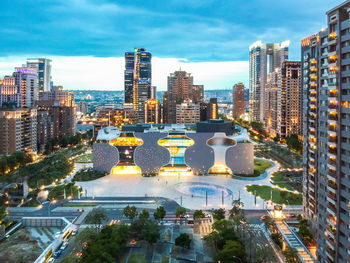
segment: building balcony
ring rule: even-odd
[[[327,236],[326,242],[329,247],[334,250],[335,248],[335,244],[334,240],[331,236]]]
[[[337,190],[337,183],[332,180],[328,180],[328,190],[333,192]]]
[[[336,208],[333,204],[328,202],[327,207],[327,212],[333,215],[334,216],[336,216]]]
[[[326,255],[332,260],[333,260],[334,263],[335,254],[336,255],[335,251],[328,246],[326,246]]]
[[[328,214],[327,219],[327,223],[329,223],[332,230],[337,224],[336,219],[336,217],[335,217],[330,214]]]
[[[326,258],[326,262],[329,263],[335,263],[334,258],[330,258],[328,255]]]
[[[329,103],[328,108],[331,109],[337,109],[338,108],[338,104],[337,101],[333,100],[332,99]]]
[[[338,55],[336,54],[332,54],[334,55],[329,55],[328,59],[328,63],[330,64],[338,62],[337,61]]]
[[[330,112],[328,115],[328,120],[337,121],[338,121],[338,114],[335,112]]]
[[[332,146],[329,146],[328,151],[329,154],[333,155],[337,155],[337,148]]]
[[[335,32],[330,32],[328,36],[328,41],[332,40],[336,40],[337,38],[337,33]]]

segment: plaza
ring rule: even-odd
[[[202,209],[207,210],[221,208],[230,208],[233,200],[240,198],[243,203],[245,209],[253,209],[260,210],[266,208],[266,201],[256,198],[255,204],[255,197],[244,188],[251,184],[258,184],[272,186],[270,180],[271,174],[279,169],[279,165],[272,161],[273,165],[265,171],[266,172],[258,177],[251,177],[241,178],[221,175],[189,176],[163,176],[145,177],[133,174],[121,175],[123,174],[114,175],[110,174],[97,180],[86,182],[76,182],[77,185],[82,187],[87,196],[91,197],[109,197],[113,196],[118,197],[160,197],[172,199],[184,207],[190,209]],[[232,194],[222,196],[220,194],[215,196],[201,197],[189,194],[185,194],[177,190],[180,183],[189,183],[193,183],[214,185],[229,189]]]

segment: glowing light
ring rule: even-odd
[[[111,171],[111,174],[114,175],[141,175],[142,173],[140,167],[139,167],[135,165],[131,165],[129,166],[125,165],[121,165],[119,166],[114,166]]]

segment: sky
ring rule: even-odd
[[[158,90],[167,90],[167,76],[180,68],[193,74],[195,84],[204,84],[205,89],[230,89],[236,83],[241,81],[248,86],[249,70],[249,46],[257,40],[265,42],[279,42],[290,40],[290,60],[300,60],[300,39],[319,31],[326,26],[326,11],[344,2],[339,0],[169,0],[113,0],[1,0],[0,33],[0,77],[12,74],[14,66],[20,66],[25,63],[26,58],[45,57],[52,59],[52,77],[54,84],[62,85],[68,90],[78,89],[97,90],[123,90],[124,51],[132,51],[134,47],[143,47],[152,53],[152,85],[158,86]]]

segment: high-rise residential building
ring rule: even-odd
[[[277,133],[280,137],[284,138],[288,137],[293,134],[297,135],[301,135],[301,127],[302,123],[301,119],[302,105],[301,107],[302,102],[301,79],[301,71],[300,62],[296,61],[286,61],[282,63],[280,76],[280,80],[278,84],[277,105]]]
[[[304,213],[315,230],[317,238],[317,261],[322,263],[327,262],[345,263],[349,262],[350,244],[350,231],[349,227],[350,201],[350,121],[350,51],[349,47],[350,31],[350,2],[349,0],[327,12],[328,24],[327,29],[302,40],[303,108],[303,127],[304,149],[303,153],[304,171],[303,197]]]
[[[268,133],[272,136],[276,136],[277,132],[278,120],[279,113],[278,115],[278,99],[280,94],[279,91],[281,75],[281,69],[276,67],[275,71],[267,74],[267,78],[265,88],[265,116],[269,116],[268,117],[266,128]]]
[[[135,48],[133,52],[126,52],[125,55],[124,87],[125,89],[125,105],[131,105],[138,113],[139,122],[143,122],[144,118],[144,105],[147,100],[151,98],[151,80],[152,76],[151,69],[151,53],[146,51],[146,49],[142,48]]]
[[[157,87],[156,86],[152,86],[151,89],[151,99],[157,99]]]
[[[158,100],[154,99],[149,99],[145,104],[145,117],[144,121],[145,123],[156,124],[161,123],[161,104]]]
[[[31,58],[27,60],[27,67],[35,69],[37,73],[39,92],[50,91],[51,87],[51,60],[46,58]]]
[[[53,138],[53,132],[54,128],[52,119],[48,111],[44,110],[38,110],[37,113],[37,139],[38,151],[41,152],[45,149],[45,145],[46,145],[49,139]]]
[[[189,89],[189,99],[190,99],[195,103],[200,103],[204,101],[204,85],[192,85],[192,87],[193,88]]]
[[[193,76],[188,72],[180,70],[170,74],[168,77],[167,104],[168,106],[166,112],[167,116],[166,118],[168,123],[176,123],[177,116],[176,111],[177,104],[181,104],[182,103],[190,98],[189,93],[193,86]]]
[[[41,92],[39,100],[36,103],[38,107],[38,110],[46,110],[51,118],[53,123],[53,137],[57,138],[67,136],[74,136],[76,131],[75,132],[76,118],[76,108],[74,100],[74,93],[63,91],[63,86],[52,86],[51,91],[47,92]]]
[[[190,100],[188,99],[183,102],[184,103],[178,104],[176,106],[176,123],[179,124],[185,124],[196,123],[200,121],[200,108],[199,104],[194,103]]]
[[[10,103],[14,105],[18,108],[27,107],[34,107],[35,102],[38,98],[38,90],[37,75],[36,70],[29,68],[19,67],[14,69],[15,71],[12,76],[5,76],[0,85],[0,107],[4,103]]]
[[[249,90],[250,88],[249,97],[249,105],[250,117],[251,121],[263,122],[267,120],[267,116],[264,116],[264,102],[265,86],[266,82],[267,74],[273,72],[276,68],[281,67],[283,61],[288,60],[289,41],[285,41],[281,43],[263,43],[260,41],[258,41],[253,44],[250,47],[249,74]]]
[[[244,114],[244,93],[245,87],[243,83],[241,81],[233,86],[233,93],[232,91],[233,96],[232,101],[232,109],[233,119],[237,119],[241,118]]]
[[[33,108],[16,108],[14,109],[0,109],[0,155],[6,155],[11,154],[16,151],[37,152],[37,110]]]
[[[83,115],[87,114],[88,110],[87,104],[85,102],[81,101],[80,102],[76,104],[76,111]]]
[[[132,107],[128,108],[118,109],[110,108],[103,106],[102,107],[98,107],[96,110],[97,118],[97,122],[101,124],[100,128],[101,127],[115,126],[121,129],[123,125],[128,124],[134,124],[138,121],[137,117],[137,113]]]
[[[169,97],[167,90],[165,93],[164,91],[163,98],[163,114],[162,112],[163,123],[169,123],[168,118],[169,115],[168,114],[169,105],[168,102],[168,95]]]

